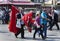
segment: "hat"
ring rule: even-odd
[[[18,9],[22,10],[22,7],[18,7]]]

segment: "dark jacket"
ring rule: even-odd
[[[54,13],[54,22],[58,22],[58,14],[56,13]]]

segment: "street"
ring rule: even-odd
[[[56,26],[54,26],[52,31],[47,30],[47,37],[49,37],[45,40],[42,40],[41,37],[38,37],[38,32],[36,35],[36,39],[33,39],[33,36],[34,30],[31,32],[33,33],[31,33],[26,30],[25,31],[25,38],[27,39],[21,39],[19,34],[19,37],[18,35],[19,38],[15,38],[14,34],[10,32],[9,33],[8,26],[9,25],[3,24],[4,25],[0,24],[0,41],[60,41],[60,30],[58,30],[57,31]],[[60,23],[58,24],[60,25]],[[60,26],[59,26],[59,27],[60,27]]]

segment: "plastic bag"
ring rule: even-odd
[[[20,19],[17,19],[16,26],[17,28],[21,28],[21,26]]]

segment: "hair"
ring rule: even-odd
[[[36,15],[39,16],[39,14]]]
[[[17,14],[17,19],[20,19],[21,18],[21,14]]]

